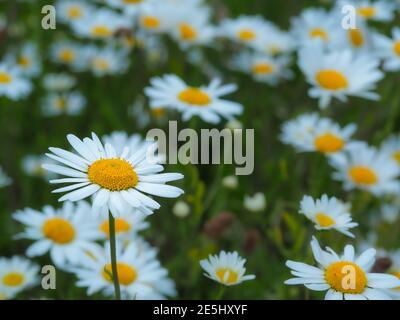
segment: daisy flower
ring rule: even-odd
[[[375,88],[377,82],[383,78],[384,74],[378,69],[380,61],[368,55],[355,55],[350,49],[325,53],[320,46],[310,46],[299,51],[299,66],[309,83],[313,86],[309,91],[309,96],[313,98],[318,98],[320,108],[326,108],[330,103],[332,98],[335,97],[343,102],[347,102],[347,96],[356,96],[371,100],[379,100],[379,94],[372,92]]]
[[[253,79],[259,82],[264,82],[270,85],[274,86],[278,84],[282,79],[291,79],[293,76],[293,74],[289,68],[290,58],[286,56],[282,56],[276,57],[265,55],[244,52],[233,58],[232,64],[233,68],[249,74],[253,77]]]
[[[45,162],[46,157],[41,155],[37,156],[38,155],[26,155],[22,160],[22,168],[23,170],[27,175],[35,177],[48,178],[53,175],[47,171],[42,168],[42,166]]]
[[[26,227],[25,231],[16,236],[19,238],[28,239],[36,241],[28,248],[26,253],[28,257],[32,257],[41,256],[49,252],[53,262],[60,268],[65,267],[67,263],[75,264],[79,262],[79,253],[82,251],[89,251],[93,249],[93,241],[100,239],[102,235],[94,220],[90,218],[91,208],[88,203],[82,201],[76,204],[67,201],[60,209],[56,209],[50,206],[45,206],[40,212],[29,208],[18,211],[13,215],[14,219],[21,223]]]
[[[80,71],[84,69],[85,65],[85,61],[82,57],[82,49],[81,45],[73,42],[67,41],[57,41],[52,44],[50,48],[50,57],[54,62],[68,66],[72,69],[76,71]]]
[[[162,267],[156,257],[157,251],[141,239],[130,242],[126,247],[119,245],[117,247],[117,269],[118,277],[121,288],[122,296],[127,299],[137,299],[141,300],[154,299],[164,299],[168,297],[176,295],[176,293],[173,281],[168,278],[168,271]],[[111,272],[111,261],[109,255],[109,245],[107,242],[104,247],[99,247],[95,250],[90,252],[90,255],[82,254],[80,258],[80,266],[72,269],[78,279],[76,286],[81,287],[87,287],[87,295],[92,295],[97,292],[101,292],[107,296],[112,296],[113,292],[113,284],[110,276]]]
[[[171,27],[176,11],[176,6],[172,4],[167,1],[167,2],[158,3],[154,2],[145,3],[139,10],[138,22],[139,26],[143,31],[151,33],[162,33],[168,31]]]
[[[25,97],[30,93],[32,89],[32,85],[29,80],[25,79],[22,75],[21,69],[16,65],[12,65],[4,63],[0,63],[0,97],[3,96],[7,97],[12,100],[18,100]]]
[[[381,151],[390,155],[398,164],[400,167],[400,135],[390,135],[386,140],[382,142],[380,149]]]
[[[261,35],[255,43],[253,48],[262,54],[265,54],[273,56],[284,54],[288,54],[294,50],[296,44],[291,34],[285,31],[280,30],[280,29],[273,25],[268,27],[269,30],[268,33]]]
[[[392,21],[394,17],[394,12],[397,6],[394,1],[380,0],[370,1],[372,0],[341,0],[343,1],[338,1],[337,6],[341,7],[345,5],[349,5],[353,6],[356,10],[357,16],[362,19],[367,20],[372,20],[376,21],[385,22]]]
[[[369,29],[367,24],[363,21],[359,21],[356,26],[356,28],[352,28],[347,30],[342,28],[336,32],[333,36],[332,40],[329,44],[329,49],[334,51],[344,49],[351,49],[353,52],[363,54],[376,55],[374,52],[373,33]]]
[[[129,66],[128,51],[126,50],[118,50],[111,47],[99,48],[95,46],[89,46],[84,49],[84,54],[87,65],[89,69],[95,76],[100,77],[107,75],[113,75],[120,74],[126,71]]]
[[[0,188],[3,187],[10,185],[12,183],[12,179],[8,177],[1,167],[0,168]]]
[[[396,27],[392,29],[392,37],[390,38],[380,34],[374,34],[374,41],[376,48],[376,54],[384,60],[383,66],[384,70],[388,71],[395,72],[400,70],[400,28]]]
[[[58,0],[56,3],[56,11],[58,15],[59,20],[64,23],[69,23],[75,21],[81,20],[90,15],[90,14],[95,8],[91,6],[84,2],[75,0]]]
[[[76,83],[76,78],[75,78],[69,74],[65,73],[60,73],[56,74],[48,73],[50,74],[46,74],[43,80],[43,84],[44,88],[50,91],[67,91],[74,87]]]
[[[37,265],[26,259],[18,256],[14,256],[10,258],[0,257],[0,300],[5,299],[10,299],[15,297],[18,293],[35,285],[39,280],[38,273],[39,275],[39,268]]]
[[[371,248],[363,252],[360,256],[356,257],[353,246],[347,245],[344,249],[343,256],[338,256],[331,248],[322,249],[314,236],[311,242],[311,246],[314,258],[318,264],[318,268],[304,263],[287,260],[286,265],[291,269],[291,273],[296,277],[285,281],[286,285],[295,285],[302,284],[310,290],[321,291],[326,291],[325,300],[391,300],[390,296],[386,294],[384,289],[394,288],[400,286],[400,281],[396,276],[369,272],[375,261],[376,250]]]
[[[42,111],[44,115],[48,117],[57,116],[64,114],[72,116],[80,115],[86,104],[86,99],[82,95],[82,94],[76,91],[72,92],[62,93],[51,93],[45,97],[42,106]]]
[[[92,139],[86,138],[82,140],[71,134],[66,137],[76,153],[57,148],[50,148],[51,153],[46,155],[61,165],[45,164],[43,168],[67,177],[62,179],[50,180],[54,184],[63,183],[68,185],[53,191],[54,193],[68,192],[58,200],[61,201],[76,201],[93,196],[93,208],[105,216],[109,211],[115,216],[120,215],[130,207],[137,208],[145,213],[150,214],[161,206],[158,203],[144,193],[162,197],[173,198],[180,196],[184,192],[180,189],[166,184],[168,182],[182,179],[184,175],[177,173],[160,173],[163,169],[162,165],[150,163],[146,157],[148,146],[135,150],[125,148],[121,155],[118,155],[114,146],[110,144],[103,145],[93,132]]]
[[[19,51],[15,52],[14,51],[8,54],[5,59],[10,65],[17,65],[20,69],[22,75],[29,77],[37,77],[41,70],[41,64],[38,53],[36,44],[32,43],[25,43]]]
[[[399,192],[400,185],[396,179],[400,174],[400,168],[394,159],[388,154],[380,151],[363,143],[358,144],[350,147],[345,152],[332,155],[330,159],[330,163],[336,171],[332,178],[343,182],[345,190],[349,190],[357,188],[368,191],[378,196],[385,194]]]
[[[390,274],[394,275],[395,276],[399,279],[400,279],[400,251],[398,250],[390,254],[390,258],[392,263],[390,269],[388,270]],[[393,299],[400,300],[400,286],[389,290],[387,292]]]
[[[201,266],[205,272],[204,275],[209,278],[224,285],[229,286],[236,285],[241,283],[245,281],[254,279],[256,277],[253,275],[244,275],[246,270],[244,266],[246,260],[240,257],[236,251],[230,252],[221,251],[218,255],[211,255],[206,259],[200,261]]]
[[[110,144],[115,146],[116,152],[119,157],[127,146],[131,150],[137,150],[142,148],[149,144],[149,142],[143,141],[142,137],[138,134],[129,135],[124,131],[115,131],[110,134],[103,137],[102,140],[105,144]]]
[[[304,196],[300,204],[300,213],[305,215],[310,220],[314,223],[317,230],[327,230],[334,229],[350,237],[354,238],[354,235],[347,230],[358,226],[358,223],[352,222],[350,211],[350,204],[342,202],[334,197],[329,198],[325,193],[321,198],[315,200],[310,196]]]
[[[145,93],[150,99],[150,104],[151,108],[159,108],[161,107],[175,109],[182,113],[182,120],[187,121],[194,116],[198,116],[202,119],[207,122],[216,124],[220,122],[221,117],[231,119],[236,115],[242,114],[243,106],[237,103],[221,99],[220,97],[236,91],[237,86],[232,84],[226,85],[222,85],[219,79],[213,79],[208,86],[194,87],[188,85],[176,75],[165,75],[162,77],[155,77],[150,80],[151,87],[145,88]]]
[[[150,0],[104,0],[106,4],[107,4],[111,7],[122,10],[126,15],[137,15],[142,8],[147,4],[153,2]],[[163,3],[159,3],[160,6]]]

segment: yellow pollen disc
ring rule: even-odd
[[[320,227],[330,227],[335,224],[335,220],[329,216],[323,213],[317,213],[315,217],[316,220]]]
[[[76,6],[71,6],[68,11],[68,14],[69,18],[73,19],[77,19],[81,17],[82,16],[82,12],[80,7]]]
[[[353,166],[349,171],[349,175],[353,181],[357,184],[366,185],[371,185],[375,184],[378,180],[376,175],[374,171],[368,167],[364,166]]]
[[[211,101],[211,100],[208,94],[200,89],[191,87],[190,87],[178,93],[178,99],[188,104],[193,105],[200,106],[204,106],[208,105]]]
[[[65,110],[66,106],[66,102],[64,98],[60,97],[55,100],[55,107],[59,110]]]
[[[362,7],[357,10],[357,13],[361,16],[365,18],[370,18],[376,15],[376,9],[373,7]]]
[[[119,218],[115,218],[115,229],[116,233],[125,233],[129,231],[131,227],[129,223],[123,219]],[[109,221],[107,220],[105,220],[100,227],[100,229],[108,238],[109,234]]]
[[[150,16],[144,16],[142,20],[143,26],[150,29],[154,28],[158,28],[160,26],[160,22],[158,18]]]
[[[237,282],[238,280],[238,273],[228,268],[221,268],[217,270],[216,271],[216,275],[220,282],[226,284],[233,284]],[[226,273],[228,273],[228,275],[226,278]]]
[[[59,54],[59,58],[62,62],[67,63],[68,63],[72,62],[75,58],[75,54],[74,50],[66,48],[67,49],[64,49],[60,50]]]
[[[353,46],[358,48],[363,46],[364,42],[363,32],[358,29],[350,29],[348,32],[349,39]]]
[[[110,29],[106,26],[102,25],[97,25],[92,28],[92,35],[100,37],[108,37],[112,35],[112,33]]]
[[[327,33],[327,32],[320,28],[315,28],[309,31],[309,36],[312,38],[320,38],[325,41],[326,41],[330,38],[329,37]]]
[[[56,243],[61,244],[66,244],[72,242],[75,237],[75,230],[71,223],[64,219],[60,218],[51,218],[46,221],[43,226],[43,233],[45,237],[51,240]]]
[[[250,29],[243,29],[239,31],[237,35],[238,35],[239,39],[246,41],[250,41],[256,38],[256,33]]]
[[[8,84],[12,82],[12,77],[8,74],[4,72],[1,72],[0,70],[0,84]]]
[[[19,286],[24,283],[24,278],[25,278],[23,274],[16,272],[12,272],[7,274],[3,277],[3,284],[11,287],[15,287]]]
[[[135,281],[137,277],[137,271],[131,266],[125,263],[117,263],[117,270],[119,282],[121,285],[125,285],[125,286],[129,285]],[[102,274],[103,278],[111,283],[112,279],[112,269],[111,264],[108,264],[104,266],[104,270]]]
[[[190,25],[186,23],[183,23],[179,25],[179,27],[180,35],[183,40],[193,40],[197,38],[197,31]]]
[[[393,154],[393,158],[400,164],[400,151],[398,151]]]
[[[166,112],[165,108],[153,108],[155,109],[151,109],[151,114],[156,117],[158,118],[163,117],[166,113]]]
[[[394,44],[393,49],[395,53],[395,54],[400,56],[400,41],[396,41]]]
[[[359,294],[363,292],[367,285],[367,278],[365,272],[356,264],[351,262],[341,261],[333,263],[326,268],[325,273],[325,279],[328,284],[335,290],[339,292],[351,294]],[[351,279],[351,276],[354,276],[354,279]]]
[[[138,182],[138,177],[131,164],[129,164],[126,160],[118,159],[102,159],[94,162],[88,169],[88,177],[91,182],[111,191],[120,191],[129,189],[135,187]]]
[[[96,69],[104,71],[106,71],[110,68],[109,63],[106,59],[99,58],[95,58],[93,61],[93,65]]]
[[[254,65],[253,64],[252,71],[255,74],[264,75],[272,73],[274,69],[273,65],[272,65],[268,63],[258,63]]]
[[[396,276],[399,280],[400,278],[400,271],[394,271],[396,272],[392,272],[392,275]],[[400,291],[400,287],[395,287],[397,288],[393,288],[395,289],[393,290]]]
[[[277,55],[282,52],[281,48],[277,46],[271,45],[267,47],[267,52],[268,52],[273,55]]]
[[[122,0],[123,3],[128,4],[137,4],[142,2],[144,0]]]
[[[333,134],[329,133],[325,133],[317,137],[314,142],[315,147],[319,152],[324,153],[333,153],[342,150],[344,145],[344,141],[339,137]]]
[[[24,68],[30,67],[31,63],[29,58],[25,56],[21,56],[18,61],[18,64]]]
[[[346,89],[348,86],[348,82],[346,78],[342,73],[335,70],[334,70],[326,69],[328,70],[323,70],[318,72],[316,76],[316,80],[321,87],[325,89],[334,91],[339,90]]]

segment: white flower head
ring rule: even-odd
[[[23,76],[22,71],[18,66],[6,63],[0,63],[0,97],[4,96],[12,100],[19,100],[26,97],[30,93],[32,89],[32,85],[30,81]]]
[[[75,116],[80,114],[84,108],[86,104],[86,100],[79,91],[72,91],[74,92],[60,93],[51,93],[47,95],[44,99],[42,106],[42,110],[43,114],[47,117],[60,116],[58,115],[65,114],[71,116]]]

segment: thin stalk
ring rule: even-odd
[[[111,260],[112,274],[112,278],[114,286],[115,293],[115,297],[117,300],[121,300],[120,286],[119,281],[117,265],[116,248],[115,226],[115,220],[111,212],[109,212],[109,228],[110,250]]]

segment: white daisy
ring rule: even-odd
[[[392,262],[392,264],[389,270],[388,269],[389,273],[395,276],[399,279],[400,279],[400,250],[397,250],[397,251],[390,253],[390,258]],[[393,299],[400,300],[400,286],[389,290],[387,292]]]
[[[257,212],[265,210],[266,206],[266,202],[264,193],[259,192],[251,196],[249,195],[245,195],[244,198],[243,206],[248,210],[253,212]]]
[[[85,107],[86,103],[86,99],[82,95],[82,94],[76,91],[71,92],[63,93],[51,93],[46,96],[42,104],[42,111],[45,116],[50,117],[57,116],[63,114],[74,116],[79,115]]]
[[[262,34],[254,44],[254,49],[255,49],[262,54],[265,54],[273,56],[284,54],[288,54],[294,50],[296,43],[291,34],[285,31],[281,30],[276,26],[271,24],[270,26],[267,26],[268,30],[268,33]]]
[[[256,277],[253,275],[244,275],[246,270],[244,266],[246,259],[241,258],[237,252],[228,252],[222,251],[217,255],[211,255],[206,259],[200,261],[201,266],[205,272],[204,275],[209,278],[224,285],[229,286],[236,285],[241,283],[245,281],[254,279]]]
[[[58,0],[56,3],[56,10],[58,17],[61,22],[68,23],[79,20],[83,19],[89,15],[95,8],[87,3],[81,1],[73,0]]]
[[[75,264],[79,262],[79,253],[82,251],[89,251],[93,249],[93,241],[100,239],[102,235],[95,222],[91,217],[91,206],[87,203],[83,201],[76,204],[67,201],[60,209],[55,209],[50,206],[45,206],[40,212],[29,208],[18,211],[13,215],[14,219],[20,222],[26,227],[25,231],[16,236],[19,238],[30,239],[36,241],[28,248],[26,253],[28,257],[32,257],[41,256],[49,252],[52,260],[57,266],[61,268],[65,267],[67,263]]]
[[[331,249],[327,247],[325,252],[320,246],[317,240],[313,237],[311,244],[313,255],[319,267],[312,266],[304,263],[289,260],[285,263],[291,270],[291,274],[296,277],[285,281],[286,285],[295,285],[302,284],[310,290],[321,291],[326,291],[325,300],[391,300],[390,296],[385,293],[384,289],[393,288],[400,286],[400,281],[396,276],[369,272],[375,261],[376,250],[372,248],[365,251],[358,257],[355,257],[354,247],[348,244],[344,249],[344,254],[340,257]]]
[[[83,49],[84,53],[83,54],[87,62],[87,66],[89,69],[95,76],[100,77],[107,75],[113,75],[120,74],[126,71],[129,66],[128,51],[123,49],[118,50],[111,47],[99,48],[95,46],[89,46]]]
[[[59,73],[55,74],[49,73],[50,74],[46,74],[43,80],[43,84],[45,88],[46,89],[50,91],[67,91],[74,87],[76,83],[76,77],[75,79],[72,75],[65,73]]]
[[[368,55],[355,55],[350,49],[325,53],[320,46],[310,46],[300,50],[299,57],[299,66],[305,75],[308,82],[313,86],[309,91],[310,97],[319,99],[319,104],[321,108],[327,107],[330,103],[332,98],[335,97],[343,102],[347,102],[347,96],[357,96],[372,100],[379,100],[379,95],[371,91],[375,89],[376,83],[385,75],[378,69],[379,65],[378,60]]]
[[[12,65],[4,63],[0,63],[0,97],[3,96],[7,97],[12,100],[18,100],[25,97],[30,93],[32,89],[32,85],[29,80],[23,77],[21,69],[16,65]]]
[[[363,143],[360,143],[350,147],[344,152],[332,155],[330,159],[330,164],[334,167],[336,171],[333,176],[336,180],[343,181],[345,190],[350,190],[356,188],[368,191],[378,196],[385,194],[399,192],[400,188],[399,182],[395,179],[400,175],[400,168],[394,159],[388,154],[380,151]]]
[[[151,33],[162,33],[168,31],[172,26],[174,19],[175,14],[177,9],[175,5],[167,1],[159,3],[160,2],[149,2],[145,3],[139,10],[138,22],[139,26],[143,31]]]
[[[334,197],[329,198],[325,193],[321,198],[315,200],[310,196],[304,196],[300,204],[300,213],[304,214],[306,217],[314,223],[317,230],[327,230],[334,229],[350,237],[354,238],[354,235],[347,230],[358,226],[358,223],[352,222],[350,211],[350,204],[341,201]]]
[[[127,15],[134,15],[138,14],[141,9],[147,4],[153,2],[150,0],[104,0],[106,4],[116,9],[120,9],[121,10]]]
[[[350,49],[356,53],[360,53],[372,55],[373,53],[375,57],[374,51],[373,34],[364,21],[359,21],[355,28],[347,29],[341,28],[334,33],[332,41],[329,44],[329,49],[333,50]]]
[[[380,149],[382,152],[387,153],[397,162],[400,167],[400,135],[390,135],[386,140],[382,142]]]
[[[1,167],[0,168],[0,188],[3,187],[5,187],[11,184],[12,183],[12,179],[8,177]]]
[[[394,12],[397,7],[394,1],[382,0],[373,0],[375,1],[367,0],[343,0],[337,2],[337,6],[341,7],[345,5],[349,5],[353,6],[356,10],[357,16],[362,19],[367,20],[372,20],[384,22],[392,21],[394,17]]]
[[[220,97],[236,91],[237,86],[232,84],[226,85],[221,85],[220,79],[215,79],[207,86],[196,87],[188,86],[185,82],[175,75],[165,75],[162,77],[155,77],[150,80],[151,87],[145,88],[145,93],[150,99],[150,104],[151,108],[158,108],[162,107],[175,109],[182,113],[182,120],[187,121],[194,116],[198,116],[207,122],[214,123],[219,123],[222,117],[232,119],[233,116],[241,114],[243,109],[242,105],[235,102],[221,99]]]
[[[50,54],[52,61],[61,64],[69,66],[72,70],[76,71],[80,71],[84,69],[86,65],[85,60],[82,55],[83,55],[82,50],[82,46],[76,43],[68,41],[56,41],[51,45],[50,50]]]
[[[126,147],[120,156],[116,153],[115,147],[110,144],[103,145],[93,132],[92,139],[86,138],[82,140],[71,134],[67,136],[68,141],[78,154],[57,148],[50,148],[51,154],[46,154],[62,165],[45,164],[43,168],[67,177],[62,179],[51,180],[50,183],[64,183],[69,185],[52,191],[56,193],[67,192],[59,201],[76,201],[93,196],[93,209],[106,216],[110,210],[115,217],[123,213],[127,208],[132,207],[139,209],[145,213],[150,214],[161,206],[157,202],[143,193],[170,198],[178,197],[184,192],[180,189],[165,183],[183,178],[183,174],[175,173],[158,173],[163,170],[163,166],[149,162],[146,157],[148,146],[133,151]]]
[[[30,176],[37,177],[45,178],[49,178],[54,175],[43,169],[42,166],[45,162],[46,157],[41,155],[37,156],[38,155],[26,155],[22,160],[22,168],[25,173]]]
[[[39,58],[38,50],[36,44],[28,42],[28,43],[24,44],[21,49],[15,52],[13,51],[8,54],[5,59],[10,65],[17,65],[21,70],[21,74],[28,77],[37,77],[41,70],[41,62]]]
[[[138,299],[142,300],[151,299],[163,299],[176,294],[174,283],[168,277],[168,271],[162,267],[156,257],[157,251],[142,240],[138,239],[129,243],[125,248],[117,242],[117,272],[122,294],[125,299]],[[80,258],[80,266],[70,270],[74,272],[78,279],[77,287],[87,287],[87,294],[91,295],[97,292],[101,292],[107,296],[113,296],[114,289],[111,277],[111,260],[109,256],[109,245],[107,242],[104,247],[99,247],[88,255],[83,253]]]
[[[392,37],[390,38],[384,35],[380,34],[374,34],[374,41],[376,48],[376,53],[379,57],[383,59],[384,62],[383,67],[386,71],[390,71],[394,72],[400,70],[400,28],[396,27],[392,29]]]

